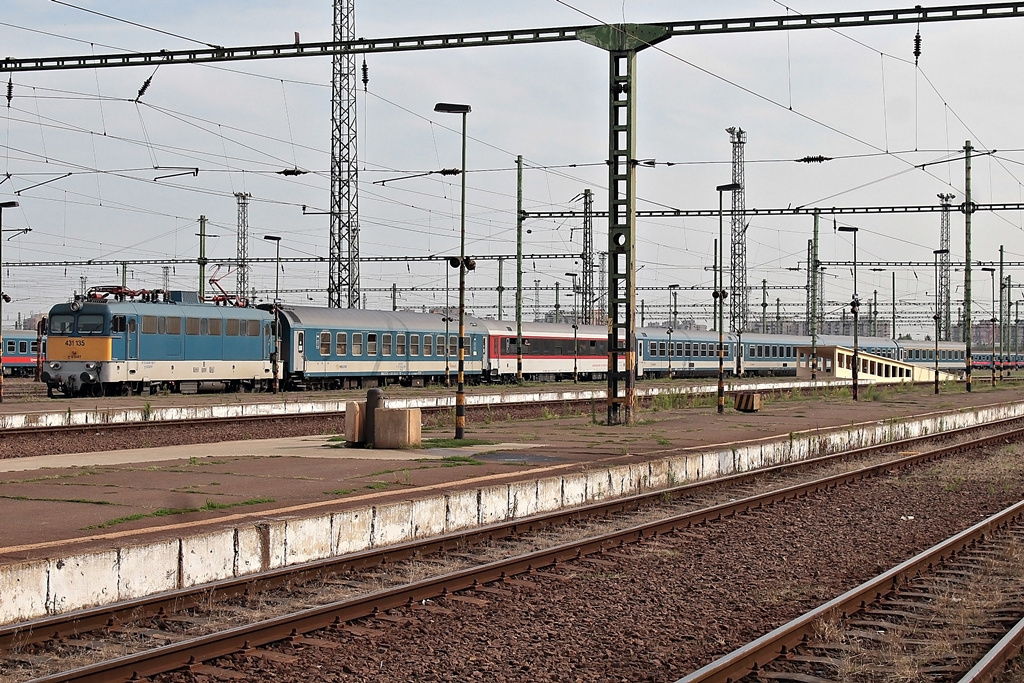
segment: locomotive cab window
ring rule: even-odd
[[[126,326],[126,317],[123,315],[116,315],[111,317],[111,333],[121,333],[125,332]]]
[[[68,334],[73,332],[74,324],[74,317],[71,315],[65,315],[60,314],[49,317],[48,328],[50,334]]]
[[[78,323],[78,332],[81,334],[103,334],[103,316],[91,314],[87,315],[84,314],[79,316]]]

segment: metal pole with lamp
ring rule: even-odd
[[[462,142],[460,238],[459,275],[459,329],[458,352],[458,370],[456,400],[455,440],[465,439],[466,409],[465,376],[465,281],[467,262],[465,250],[466,234],[466,144],[467,116],[471,111],[471,106],[466,104],[437,103],[434,108],[434,112],[460,114],[462,118]]]
[[[276,247],[275,282],[275,296],[273,304],[274,325],[273,329],[275,340],[275,349],[272,355],[272,392],[276,394],[279,390],[279,375],[281,344],[279,318],[279,304],[280,300],[279,296],[280,252],[280,245],[281,237],[273,235],[264,235],[264,239],[275,243]]]
[[[858,401],[859,348],[859,324],[858,320],[859,306],[859,298],[857,288],[857,235],[859,228],[851,226],[841,226],[837,228],[839,232],[849,232],[853,233],[853,274],[854,278],[853,285],[853,297],[851,303],[851,310],[853,318],[853,336],[854,340],[853,355],[852,384],[852,397],[854,401]]]
[[[934,359],[934,393],[939,395],[939,344],[940,324],[941,316],[939,308],[939,298],[938,259],[939,255],[950,253],[948,249],[939,249],[933,251],[935,262],[934,271],[936,288],[935,295],[935,316],[934,314],[935,326]]]
[[[717,412],[720,414],[724,413],[725,396],[724,385],[724,309],[727,293],[724,289],[724,264],[722,260],[722,253],[724,249],[723,232],[723,192],[728,191],[736,191],[743,188],[738,182],[716,186],[716,190],[719,194],[719,237],[716,257],[718,266],[718,281],[715,297],[718,301],[718,331],[719,335],[718,350],[719,369],[718,374],[717,403]]]
[[[673,374],[672,366],[673,364],[673,353],[674,349],[672,339],[673,328],[669,327],[667,330],[668,340],[668,378],[672,380]]]
[[[572,327],[574,335],[574,362],[573,379],[574,383],[578,383],[578,335],[579,319],[577,305],[577,281],[578,273],[572,272],[567,272],[566,275],[572,278],[573,302],[573,322]]]
[[[679,284],[669,284],[668,288],[670,295],[670,299],[669,303],[670,307],[670,327],[678,327],[677,316],[678,312],[677,299],[677,291],[679,288]]]
[[[3,351],[2,322],[2,303],[12,300],[2,291],[2,247],[3,239],[0,239],[0,404],[3,400],[3,376],[4,372],[2,359]],[[2,238],[2,210],[5,208],[14,208],[20,205],[18,201],[6,201],[0,203],[0,238]],[[24,230],[20,230],[17,232],[24,232]]]
[[[992,316],[990,319],[991,347],[990,366],[991,364],[991,383],[994,388],[996,384],[996,324],[997,320],[995,314],[996,311],[994,282],[996,269],[993,267],[982,267],[981,270],[990,273],[991,278]]]

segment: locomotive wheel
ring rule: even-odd
[[[130,385],[126,383],[123,383],[120,388],[120,396],[131,396],[132,392]]]
[[[95,398],[102,397],[104,392],[103,385],[100,383],[96,383],[91,385],[90,386],[89,391],[91,396]]]

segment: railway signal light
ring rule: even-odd
[[[464,260],[460,257],[456,256],[452,256],[448,258],[448,260],[450,266],[455,269],[459,268],[464,263],[467,271],[475,271],[476,263],[474,259],[467,257]]]

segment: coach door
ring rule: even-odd
[[[305,372],[304,337],[304,331],[294,331],[294,347],[291,356],[291,361],[293,365],[291,370],[294,372]]]

